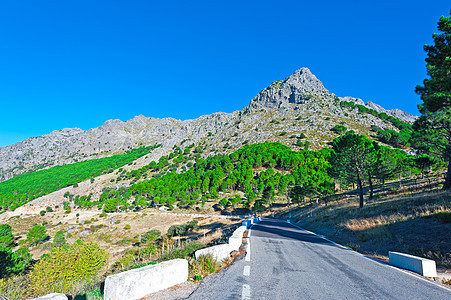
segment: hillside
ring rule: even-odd
[[[163,119],[149,118],[141,115],[125,122],[118,120],[108,120],[102,126],[85,131],[77,128],[58,130],[43,136],[31,138],[13,145],[0,148],[0,180],[6,180],[17,174],[48,167],[119,154],[126,150],[139,147],[161,144],[163,153],[169,153],[175,144],[183,148],[189,144],[204,144],[204,157],[216,154],[229,153],[239,148],[244,144],[250,144],[265,141],[278,141],[296,150],[296,136],[303,133],[311,144],[310,149],[321,149],[336,136],[329,130],[337,125],[343,125],[350,129],[371,135],[371,125],[381,129],[398,130],[390,121],[374,114],[364,113],[354,108],[341,106],[340,102],[351,102],[364,105],[362,100],[349,97],[339,98],[325,88],[321,82],[306,68],[302,68],[282,81],[276,81],[257,95],[244,110],[228,113],[220,112],[185,121],[168,118]],[[398,110],[388,111],[369,101],[365,106],[372,110],[392,116],[406,122],[411,122],[416,118]]]

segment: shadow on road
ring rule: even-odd
[[[282,239],[289,239],[296,240],[304,242],[318,244],[322,244],[330,246],[338,247],[337,245],[313,234],[304,230],[302,230],[290,224],[283,221],[271,219],[264,219],[259,223],[253,225],[252,230],[252,237],[256,237]]]

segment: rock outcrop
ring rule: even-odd
[[[251,101],[249,108],[253,109],[268,108],[274,108],[287,107],[289,103],[294,104],[304,104],[315,99],[330,99],[335,96],[327,90],[323,85],[321,81],[316,78],[308,68],[301,68],[283,81],[275,81],[268,87],[262,91],[253,99]]]
[[[365,104],[363,100],[358,98],[348,97],[340,97],[340,101],[352,102],[358,105],[362,105],[367,107],[368,108],[375,110],[380,113],[384,112],[385,113],[389,115],[399,119],[405,122],[410,123],[412,124],[418,117],[405,112],[398,109],[387,110],[385,109],[381,106],[373,102],[369,101]]]
[[[339,99],[325,88],[319,79],[306,68],[301,68],[283,81],[276,81],[257,95],[245,109],[231,113],[220,112],[185,121],[168,118],[161,119],[145,117],[141,115],[125,122],[118,120],[108,120],[101,126],[87,131],[77,128],[57,130],[43,136],[30,138],[26,140],[0,149],[0,182],[27,171],[112,155],[135,147],[162,144],[160,155],[170,152],[175,144],[183,148],[191,144],[202,145],[205,157],[216,153],[228,153],[246,144],[268,141],[277,141],[296,148],[294,138],[301,133],[306,134],[312,149],[320,149],[335,137],[329,129],[339,123],[344,124],[350,129],[368,134],[371,125],[386,128],[394,129],[391,125],[372,115],[363,115],[354,110],[347,110],[339,106],[339,100],[353,102],[363,106],[363,101],[357,98],[345,97]],[[369,101],[365,106],[412,123],[415,117],[399,110],[387,110]],[[151,159],[159,159],[154,154]],[[149,163],[143,158],[142,163]]]

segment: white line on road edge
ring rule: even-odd
[[[289,224],[300,229],[312,234],[333,244],[344,249],[370,260],[371,261],[385,266],[401,272],[416,278],[435,285],[448,291],[451,290],[447,287],[434,281],[429,280],[422,277],[418,275],[410,273],[381,261],[378,261],[370,257],[337,243],[317,234],[313,232],[300,227],[292,223],[286,222]]]
[[[248,237],[247,241],[246,252],[245,261],[249,262],[250,260],[250,255],[251,257],[250,250],[250,240]]]
[[[250,266],[244,266],[243,275],[245,276],[249,276],[250,274]]]
[[[251,227],[248,231],[248,232],[247,236],[250,237],[251,233]]]
[[[245,284],[244,284],[242,288],[242,298],[240,299],[245,300],[250,300],[251,298],[251,290],[249,285]]]

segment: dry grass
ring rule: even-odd
[[[36,214],[32,215],[14,216],[3,222],[11,225],[15,236],[21,236],[17,241],[20,245],[25,242],[27,232],[36,224],[46,224],[47,233],[52,239],[57,231],[61,230],[66,233],[66,240],[71,243],[79,239],[96,242],[110,253],[113,261],[119,257],[139,240],[140,235],[152,229],[156,229],[165,234],[171,225],[179,224],[183,224],[196,218],[190,216],[163,214],[155,210],[148,209],[144,211],[109,214],[104,217],[100,217],[101,211],[88,211],[78,210],[66,215],[62,210],[46,214],[42,216]],[[190,237],[194,239],[200,238],[200,242],[208,244],[222,236],[222,228],[236,222],[229,219],[218,217],[208,217],[204,218],[197,218],[200,227],[191,233]],[[34,259],[37,259],[45,253],[50,251],[51,246],[49,242],[30,249]],[[70,234],[67,233],[70,226],[79,226],[70,230]],[[130,229],[126,229],[125,225],[130,225]]]
[[[312,204],[303,207],[292,213],[292,219],[296,220],[303,226],[326,236],[336,241],[367,254],[373,254],[386,256],[389,250],[403,251],[433,259],[441,266],[451,268],[451,224],[440,220],[436,217],[438,212],[451,213],[451,191],[436,190],[426,192],[411,192],[402,194],[379,197],[366,204],[363,209],[358,209],[358,199],[352,196],[338,201],[330,202],[328,206]]]

